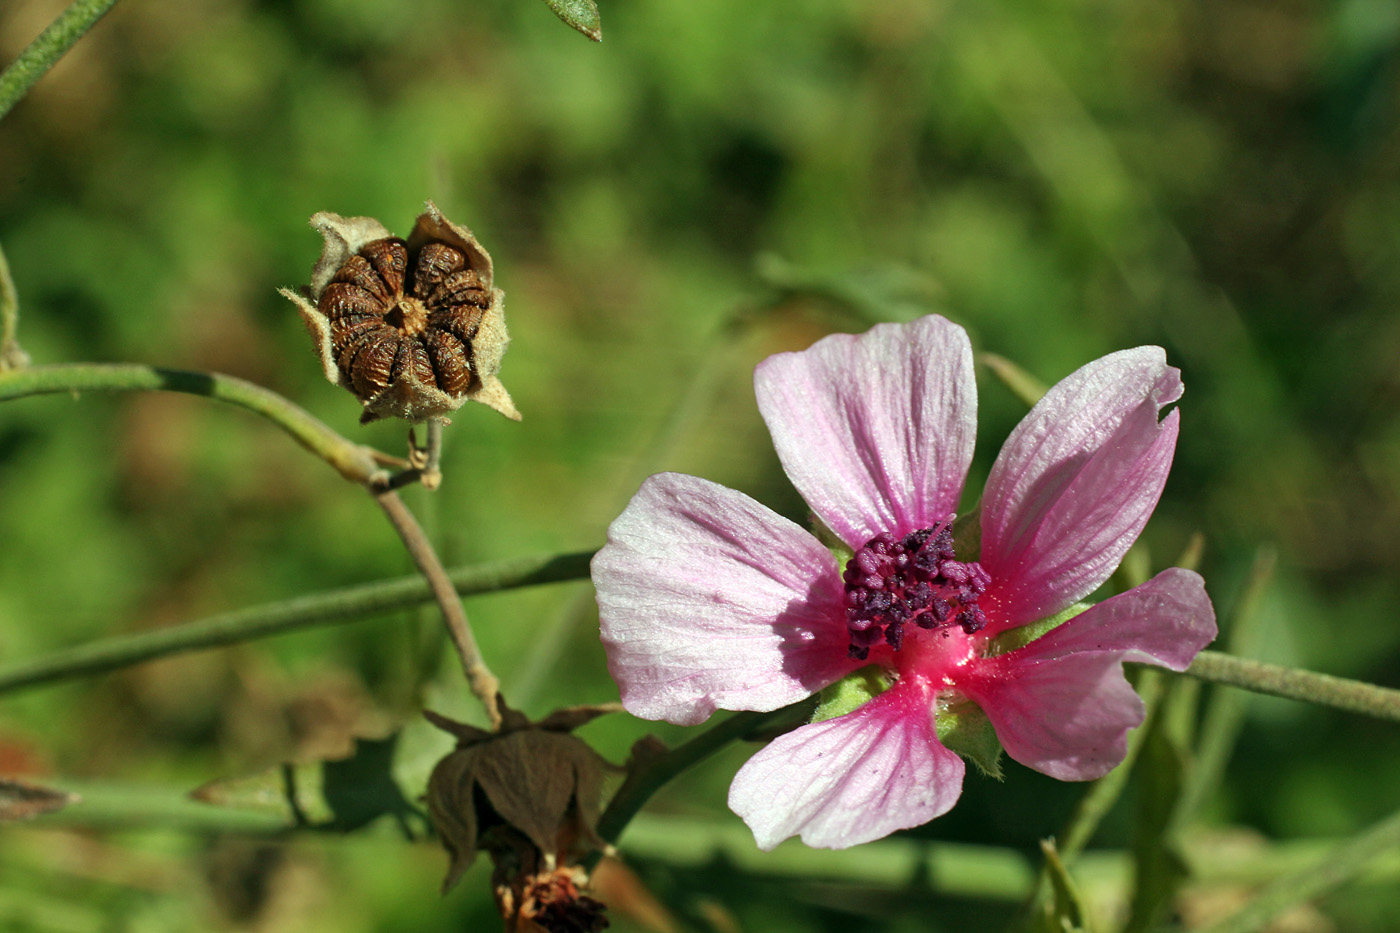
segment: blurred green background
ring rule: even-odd
[[[1252,655],[1395,686],[1400,670],[1400,9],[1386,0],[1018,0],[709,0],[705,4],[603,0],[603,44],[586,42],[533,0],[125,1],[0,124],[0,233],[22,301],[21,342],[36,362],[131,361],[234,373],[282,392],[348,436],[400,453],[403,425],[359,426],[352,396],[326,383],[295,311],[275,290],[306,281],[321,244],[305,222],[317,210],[374,216],[402,234],[429,197],[492,251],[514,341],[501,375],[525,418],[519,425],[472,405],[449,428],[442,491],[408,494],[450,564],[595,547],[645,474],[673,468],[724,481],[801,520],[752,402],[751,366],[831,332],[940,310],[969,328],[978,350],[1007,356],[1047,383],[1118,347],[1160,343],[1184,373],[1183,425],[1173,477],[1144,541],[1155,567],[1169,564],[1198,530],[1207,540],[1202,571],[1221,611],[1229,610],[1259,545],[1280,554]],[[153,395],[24,398],[0,408],[0,666],[98,638],[412,571],[373,503],[267,423],[202,399]],[[344,746],[352,731],[380,734],[424,703],[463,719],[477,716],[427,611],[154,662],[116,673],[0,697],[0,774],[184,790]],[[434,930],[494,928],[484,859],[445,900],[436,893],[446,857],[382,819],[360,834],[269,840],[163,829],[0,828],[0,928],[27,930]],[[1400,805],[1400,736],[1393,724],[1256,698],[1206,822],[1285,839],[1344,837]],[[651,832],[627,862],[685,930],[995,930],[1015,905],[842,878],[865,858],[852,849],[831,873],[740,868],[723,858],[681,859],[686,833]],[[586,583],[469,599],[467,609],[511,700],[533,716],[562,705],[613,700]],[[1011,764],[1002,785],[972,774],[957,809],[911,836],[1005,846],[1031,860],[1082,792]],[[747,750],[734,749],[667,788],[652,809],[725,833],[742,826],[724,807],[725,786]],[[1382,931],[1400,928],[1400,899],[1383,884],[1360,884],[1292,916],[1302,930]],[[1025,406],[984,370],[974,489]],[[64,6],[56,0],[6,0],[0,7],[0,58],[9,62]],[[684,731],[612,716],[581,733],[615,762],[647,731],[678,740]],[[1110,848],[1130,843],[1135,809],[1130,792],[1099,837]],[[635,913],[618,912],[616,929],[648,929]]]

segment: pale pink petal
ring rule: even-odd
[[[742,494],[699,478],[671,473],[650,477],[608,531],[608,542],[593,559],[592,569],[609,669],[627,710],[640,717],[691,725],[702,721],[716,709],[770,711],[804,698],[859,666],[848,659],[840,573],[831,554],[805,530]]]
[[[1121,762],[1126,746],[1126,732],[1141,723],[1144,707],[1122,674],[1122,660],[1151,663],[1182,671],[1216,634],[1215,614],[1199,574],[1173,567],[1132,590],[1093,606],[1018,650],[971,664],[959,676],[957,685],[987,713],[1007,753],[1019,762],[1061,780],[1096,779]]]
[[[897,830],[920,825],[948,811],[959,797],[965,768],[962,759],[938,743],[928,693],[897,686],[845,716],[804,726],[777,738],[750,759],[733,779],[728,804],[750,826],[760,849],[768,850],[795,834],[811,847],[843,848],[883,837]]]
[[[1113,353],[1085,366],[1054,386],[1013,431],[991,469],[981,507],[982,540],[979,561],[993,579],[983,602],[993,632],[1050,616],[1088,595],[1109,577],[1140,533],[1161,495],[1175,448],[1179,417],[1175,410],[1159,422],[1159,410],[1182,395],[1178,369],[1167,366],[1164,351],[1154,346]]]
[[[1200,575],[1181,568],[1169,568],[1138,587],[1093,606],[1013,654],[1022,658],[1049,660],[1080,652],[1114,652],[1123,660],[1160,665],[1178,671],[1187,669],[1198,652],[1217,636],[1216,616]]]
[[[1122,761],[1126,751],[1126,732],[1143,722],[1144,705],[1123,676],[1120,652],[1077,653],[1040,661],[1014,652],[971,664],[958,679],[958,687],[986,712],[1006,752],[1020,763],[1060,780],[1088,780],[1102,776]]]
[[[786,473],[814,513],[847,544],[856,549],[881,532],[899,534],[936,525],[956,510],[974,447],[976,396],[971,348],[964,329],[933,314],[906,325],[880,324],[861,336],[831,335],[804,351],[778,354],[760,363],[755,372],[756,398]]]

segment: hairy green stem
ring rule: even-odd
[[[153,659],[323,626],[343,624],[430,602],[433,598],[429,585],[420,575],[372,583],[217,615],[177,626],[108,638],[0,669],[0,694],[119,669]],[[447,576],[457,593],[463,596],[587,578],[592,552],[501,560],[449,570]]]
[[[0,74],[0,120],[28,93],[37,81],[115,4],[117,0],[74,0],[63,13],[23,50],[15,61]]]
[[[443,616],[444,621],[462,664],[470,689],[483,705],[492,729],[499,729],[502,721],[498,700],[500,683],[483,659],[461,602],[439,557],[411,512],[395,491],[387,491],[376,495],[376,501],[384,511],[428,584]]]
[[[1378,686],[1366,683],[1232,656],[1204,650],[1184,674],[1206,681],[1330,707],[1400,722],[1400,690]]]
[[[387,480],[387,474],[377,463],[373,450],[342,437],[311,414],[277,393],[245,380],[221,374],[170,369],[138,364],[101,364],[79,363],[35,366],[0,374],[0,401],[42,394],[76,394],[83,391],[169,391],[207,397],[249,410],[275,423],[305,448],[320,457],[351,481],[373,489]]]
[[[1265,928],[1273,918],[1286,909],[1330,891],[1367,870],[1377,857],[1400,848],[1400,810],[1364,832],[1342,843],[1316,862],[1298,871],[1275,879],[1252,897],[1247,905],[1222,921],[1207,928],[1203,933],[1250,933]]]

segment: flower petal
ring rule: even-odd
[[[1087,780],[1101,776],[1120,762],[1125,752],[1127,730],[1141,724],[1144,708],[1123,675],[1121,661],[1128,660],[1184,670],[1203,646],[1216,636],[1215,614],[1198,573],[1173,567],[1136,588],[1094,606],[1018,650],[972,664],[959,678],[957,685],[987,713],[1008,755],[1024,764],[1062,780]]]
[[[1198,652],[1218,635],[1214,610],[1199,573],[1171,567],[1141,585],[1094,606],[1013,653],[1048,660],[1074,653],[1111,651],[1123,660],[1160,665],[1179,672],[1187,669]]]
[[[751,758],[736,776],[729,792],[729,806],[750,826],[760,849],[771,850],[786,838],[799,834],[806,845],[823,848],[843,848],[883,837],[897,830],[920,825],[948,811],[959,797],[965,768],[962,759],[938,743],[928,694],[897,686],[852,712],[838,718],[807,725],[780,736]]]
[[[1159,422],[1159,410],[1182,395],[1179,370],[1167,366],[1162,348],[1142,347],[1113,353],[1085,366],[1054,386],[1013,431],[991,469],[982,503],[982,548],[979,560],[993,580],[982,600],[994,632],[1050,616],[1088,595],[1110,575],[1140,533],[1160,497],[1173,457],[1179,419],[1176,410]]]
[[[1020,763],[1060,780],[1087,780],[1100,777],[1121,762],[1126,752],[1126,731],[1141,724],[1146,708],[1123,676],[1119,652],[1075,653],[1047,660],[1022,655],[1023,650],[987,659],[966,670],[957,685],[986,712],[1006,752]]]
[[[636,716],[685,724],[700,723],[716,709],[768,711],[795,702],[845,675],[859,663],[848,660],[840,574],[832,555],[810,534],[745,495],[699,478],[674,473],[651,476],[609,529],[608,542],[593,559],[592,568],[609,671],[620,688],[623,705]]]
[[[882,324],[859,336],[841,334],[825,337],[806,351],[776,354],[758,365],[755,374],[757,401],[786,473],[809,506],[836,535],[856,549],[883,531],[898,534],[933,526],[949,517],[957,507],[975,441],[976,392],[970,343],[964,329],[935,314],[906,325]]]

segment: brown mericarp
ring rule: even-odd
[[[493,286],[492,260],[468,229],[450,223],[430,201],[407,240],[395,237],[378,221],[367,217],[346,218],[326,211],[313,216],[310,223],[325,237],[325,249],[313,272],[311,284],[298,292],[282,290],[297,306],[317,343],[328,380],[354,393],[364,405],[363,422],[396,416],[415,423],[446,415],[469,400],[479,401],[515,420],[520,418],[497,374],[508,340],[503,313],[504,294]]]

